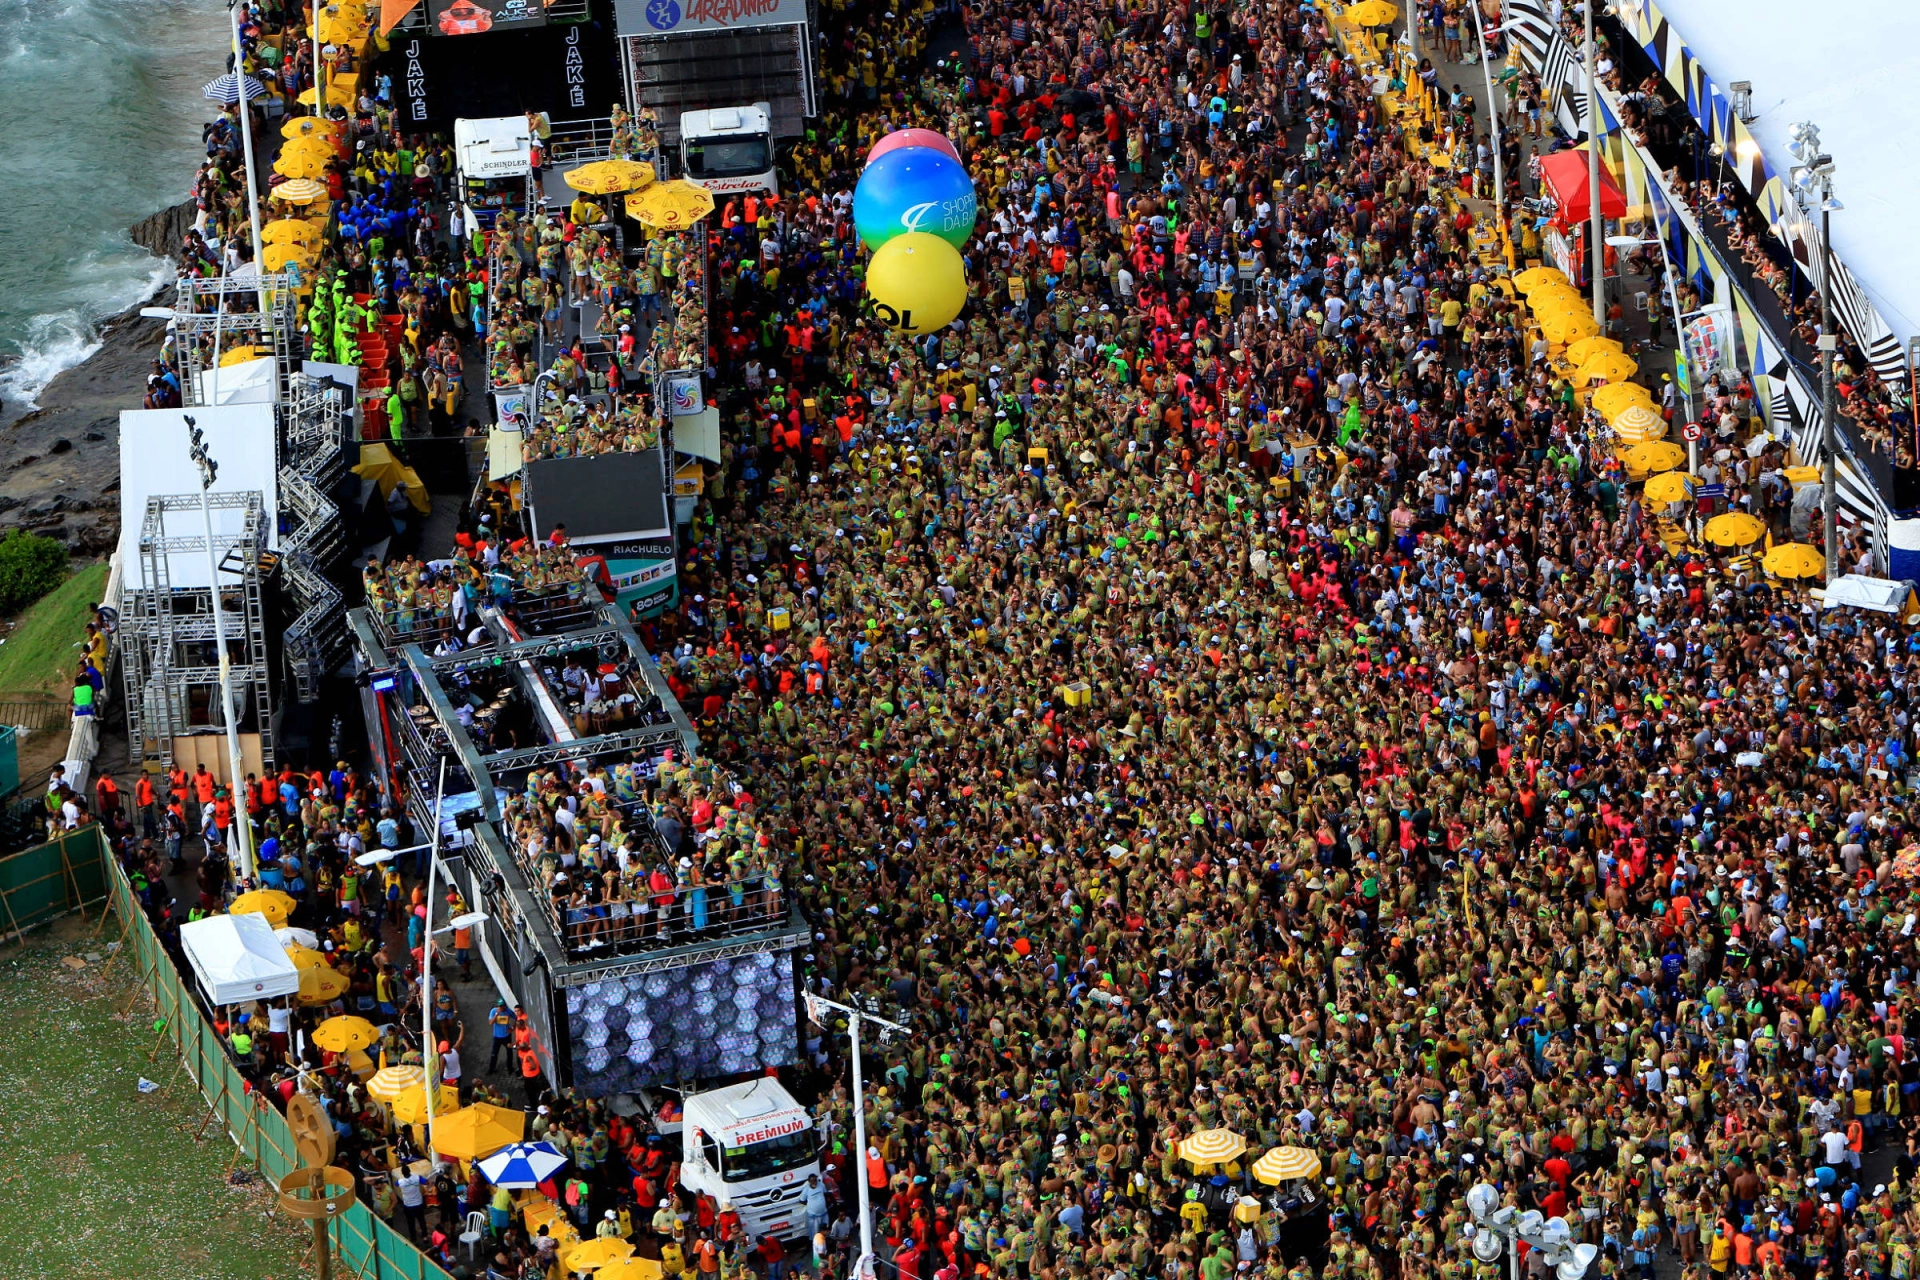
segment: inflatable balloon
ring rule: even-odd
[[[944,135],[933,130],[914,127],[896,130],[881,137],[868,152],[867,161],[869,165],[882,155],[902,148],[921,147],[941,152],[958,161],[962,159],[952,142]]]
[[[910,233],[932,233],[957,248],[963,245],[975,226],[977,208],[973,184],[963,165],[949,155],[925,147],[903,147],[884,154],[866,168],[855,187],[854,218],[859,237],[870,249],[877,249],[899,235]]]
[[[964,262],[958,249],[944,239],[926,232],[907,232],[892,238],[875,251],[868,266],[866,282],[878,318],[895,332],[918,335],[936,331],[954,320],[965,306],[968,291]]]

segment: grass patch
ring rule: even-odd
[[[143,996],[122,1016],[139,980],[126,957],[102,974],[108,939],[91,937],[91,924],[76,917],[60,921],[0,954],[0,1133],[5,1135],[10,1158],[0,1174],[0,1236],[7,1254],[43,1280],[75,1280],[139,1276],[146,1280],[296,1280],[308,1235],[274,1210],[271,1194],[260,1181],[233,1187],[224,1178],[234,1147],[217,1120],[199,1143],[193,1137],[207,1106],[167,1045],[150,1064],[152,1006]],[[167,1085],[159,1093],[141,1094],[136,1086],[143,1075]],[[76,971],[62,961],[91,954],[97,957]]]
[[[92,619],[89,606],[99,602],[108,576],[108,564],[101,563],[80,570],[60,586],[24,611],[0,648],[0,697],[50,695],[64,700],[70,692],[85,624]]]

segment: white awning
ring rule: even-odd
[[[263,915],[217,915],[182,925],[180,932],[182,947],[210,1004],[231,1005],[297,994],[300,984],[297,968],[276,937],[272,926]]]

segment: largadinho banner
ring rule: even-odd
[[[694,32],[710,32],[804,23],[807,19],[807,0],[616,0],[615,13],[620,36],[642,37]]]

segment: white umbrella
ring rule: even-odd
[[[319,950],[320,944],[316,934],[307,929],[288,926],[283,926],[274,930],[274,936],[283,947],[295,945]]]
[[[547,1142],[513,1144],[479,1161],[480,1172],[495,1186],[505,1189],[533,1188],[550,1177],[569,1161]]]
[[[232,105],[240,101],[243,86],[248,101],[266,97],[266,89],[258,79],[250,74],[237,77],[230,72],[217,77],[203,86],[203,97],[227,105]]]

